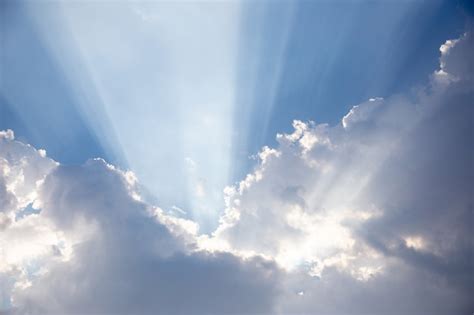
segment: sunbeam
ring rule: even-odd
[[[64,22],[65,28],[51,30],[51,20],[37,19],[52,52],[61,61],[64,68],[77,67],[73,73],[77,98],[87,100],[80,103],[80,109],[91,128],[104,142],[104,146],[118,155],[117,148],[124,153],[116,159],[134,171],[150,194],[150,198],[158,198],[162,207],[169,209],[176,206],[190,212],[188,216],[197,220],[206,229],[215,225],[220,211],[223,207],[222,190],[229,182],[231,159],[231,142],[233,123],[237,33],[240,9],[238,3],[210,3],[205,5],[163,2],[128,3],[72,4],[66,3],[51,5],[49,12],[55,18]]]
[[[423,314],[444,315],[473,313],[474,307],[473,222],[474,152],[474,22],[473,7],[464,0],[400,1],[371,0],[305,1],[236,0],[222,1],[112,0],[1,0],[0,5],[0,315],[111,314],[221,315],[284,314]]]

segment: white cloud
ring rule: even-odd
[[[201,246],[233,249],[233,253],[259,253],[274,260],[287,271],[319,277],[324,284],[318,285],[305,278],[311,288],[304,290],[305,295],[324,294],[340,285],[331,281],[349,281],[348,287],[363,294],[363,298],[376,297],[371,285],[386,286],[391,302],[402,297],[391,284],[390,276],[403,269],[398,287],[411,287],[411,281],[420,281],[415,292],[429,291],[423,300],[406,300],[406,309],[416,313],[429,308],[432,312],[447,313],[473,308],[468,296],[473,287],[473,264],[469,263],[473,248],[469,221],[472,216],[472,188],[474,181],[472,138],[473,132],[472,35],[467,33],[459,39],[447,42],[441,49],[441,70],[450,78],[441,85],[436,82],[409,95],[395,95],[386,99],[374,98],[353,107],[339,125],[333,126],[295,121],[293,133],[276,137],[279,143],[276,149],[264,148],[260,155],[261,165],[239,184],[226,190],[227,209],[220,226],[213,236],[217,241],[207,240]],[[340,309],[328,307],[329,303],[314,296],[310,305],[281,306],[287,312],[367,312],[371,310],[364,302],[346,309],[343,302],[334,302]],[[377,308],[382,313],[391,312],[388,300],[386,308]],[[429,274],[412,278],[417,271]],[[333,294],[355,294],[341,290]]]
[[[197,223],[167,213],[141,200],[136,175],[120,170],[100,159],[91,160],[80,166],[61,165],[46,157],[46,153],[14,140],[13,131],[0,132],[0,273],[2,305],[11,308],[9,312],[23,314],[191,314],[319,313],[336,314],[375,313],[380,314],[409,313],[452,314],[472,311],[473,270],[472,215],[473,156],[472,141],[473,94],[472,75],[472,36],[468,34],[441,47],[441,71],[456,79],[433,83],[411,95],[375,98],[356,106],[335,126],[294,121],[294,133],[279,135],[277,148],[264,147],[258,156],[260,162],[256,169],[237,185],[225,189],[226,212],[220,220],[220,227],[211,235],[200,235]],[[197,166],[190,158],[187,162],[191,170]],[[40,213],[26,213],[29,206]]]
[[[9,298],[1,302],[3,307],[11,305],[14,313],[69,314],[128,314],[133,313],[154,314],[158,311],[165,313],[228,313],[271,312],[273,308],[278,270],[271,262],[256,257],[245,260],[227,253],[211,253],[196,250],[197,223],[165,214],[161,209],[146,204],[136,198],[137,181],[132,173],[118,170],[101,159],[91,160],[81,166],[57,165],[31,147],[15,141],[10,137],[0,139],[0,157],[7,162],[3,167],[2,178],[8,183],[15,183],[12,193],[16,199],[27,198],[41,209],[38,214],[28,214],[20,218],[13,216],[10,224],[0,232],[1,248],[0,279],[9,285],[1,285],[2,295]],[[189,297],[187,303],[180,303],[183,296]],[[219,302],[213,299],[219,295]]]
[[[13,140],[14,138],[14,132],[12,130],[8,129],[9,130],[0,131],[0,138],[3,138],[7,140]]]

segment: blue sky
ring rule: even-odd
[[[255,165],[254,155],[265,145],[275,146],[275,134],[290,131],[293,119],[334,124],[354,105],[373,97],[382,97],[410,90],[413,86],[425,83],[438,62],[438,47],[448,38],[455,38],[464,31],[463,8],[457,1],[374,1],[218,2],[195,4],[160,2],[43,3],[3,1],[2,5],[2,58],[0,108],[0,129],[13,128],[17,138],[46,150],[51,157],[65,164],[81,163],[92,157],[101,157],[123,168],[132,169],[149,192],[148,198],[160,202],[165,209],[176,206],[212,222],[223,207],[222,189],[243,178]]]
[[[474,243],[472,235],[474,171],[474,22],[472,1],[181,1],[8,1],[0,1],[0,315],[44,314],[134,314],[199,315],[308,314],[363,315],[424,314],[437,315],[470,314],[474,309]]]

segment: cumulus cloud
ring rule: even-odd
[[[14,141],[14,134],[11,129],[6,131],[0,131],[0,197],[0,214],[7,216],[20,209],[25,207],[36,199],[36,188],[51,169],[55,167],[56,163],[45,157],[45,151],[35,149],[29,145]]]
[[[271,312],[278,270],[272,262],[259,258],[243,260],[231,254],[201,252],[196,250],[193,237],[195,223],[165,215],[161,209],[150,206],[136,198],[135,183],[132,176],[119,170],[100,159],[93,159],[81,166],[70,166],[58,165],[51,169],[40,185],[35,185],[34,202],[41,209],[39,214],[32,214],[14,221],[2,234],[2,251],[9,266],[0,271],[13,284],[1,290],[10,290],[12,313],[53,314],[153,314],[157,312],[182,314],[197,313],[230,313]],[[24,149],[24,145],[9,139],[2,139],[2,145],[10,147],[6,155],[15,154]],[[40,154],[28,146],[28,153],[35,156]]]
[[[431,84],[408,95],[395,95],[385,99],[374,98],[353,107],[337,126],[294,121],[294,133],[277,136],[279,146],[274,149],[264,148],[260,155],[260,164],[254,172],[236,186],[227,188],[227,208],[213,241],[206,240],[203,246],[229,249],[243,253],[260,253],[274,260],[289,273],[305,273],[298,281],[305,296],[297,294],[290,303],[282,303],[284,312],[318,312],[341,313],[366,312],[389,313],[452,313],[472,311],[474,306],[471,300],[474,284],[472,224],[473,218],[474,157],[472,142],[474,123],[474,88],[472,84],[472,34],[466,33],[458,39],[448,41],[441,48],[440,69],[434,72]],[[284,288],[297,289],[292,284]]]
[[[295,120],[293,133],[277,135],[277,148],[264,147],[259,154],[259,166],[237,185],[225,189],[226,208],[217,230],[210,235],[201,235],[197,223],[168,213],[142,201],[134,174],[120,170],[100,159],[93,159],[83,165],[67,166],[51,161],[45,152],[16,141],[12,131],[0,132],[0,300],[4,309],[14,314],[269,314],[273,313],[378,314],[452,314],[473,312],[473,245],[472,237],[474,170],[473,133],[472,36],[469,32],[457,39],[448,41],[441,48],[440,69],[434,71],[430,84],[409,94],[373,99],[353,107],[336,126]]]

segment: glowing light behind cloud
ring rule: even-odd
[[[222,190],[229,182],[233,117],[234,111],[237,48],[240,8],[238,3],[188,3],[126,2],[94,3],[65,3],[52,5],[49,11],[64,26],[58,29],[41,17],[37,19],[45,39],[61,66],[76,69],[69,75],[79,98],[83,98],[80,111],[94,131],[108,139],[103,145],[118,154],[123,163],[136,172],[141,181],[154,197],[166,208],[176,206],[192,212],[191,216],[205,225],[206,221],[214,222],[223,204]],[[82,83],[90,87],[95,93],[86,88],[80,88]]]
[[[38,35],[47,44],[51,54],[69,80],[68,85],[75,91],[80,113],[105,150],[116,158],[115,163],[133,170],[158,204],[169,211],[176,208],[185,210],[180,214],[192,217],[212,230],[223,207],[222,189],[243,176],[250,168],[246,159],[265,143],[267,133],[274,134],[273,129],[292,115],[280,114],[277,122],[273,121],[275,106],[282,106],[282,95],[294,93],[304,84],[314,84],[316,98],[325,89],[326,75],[337,72],[336,62],[346,50],[344,44],[352,34],[350,30],[357,24],[362,9],[357,9],[346,19],[334,21],[324,19],[325,11],[338,17],[339,7],[314,12],[312,19],[318,22],[303,32],[297,21],[306,8],[303,4],[283,3],[210,2],[206,3],[170,2],[56,2],[40,5],[25,3],[38,25]],[[384,32],[392,33],[400,27],[402,17],[418,8],[418,3],[394,11],[383,25]],[[291,104],[283,104],[285,108],[295,107],[306,99],[302,95],[301,99],[288,99]],[[323,80],[310,82],[312,71],[320,72]],[[333,183],[329,181],[318,188],[331,191]],[[375,6],[372,10],[384,12],[383,6]],[[331,39],[331,30],[340,35]],[[314,42],[308,43],[307,30]]]

